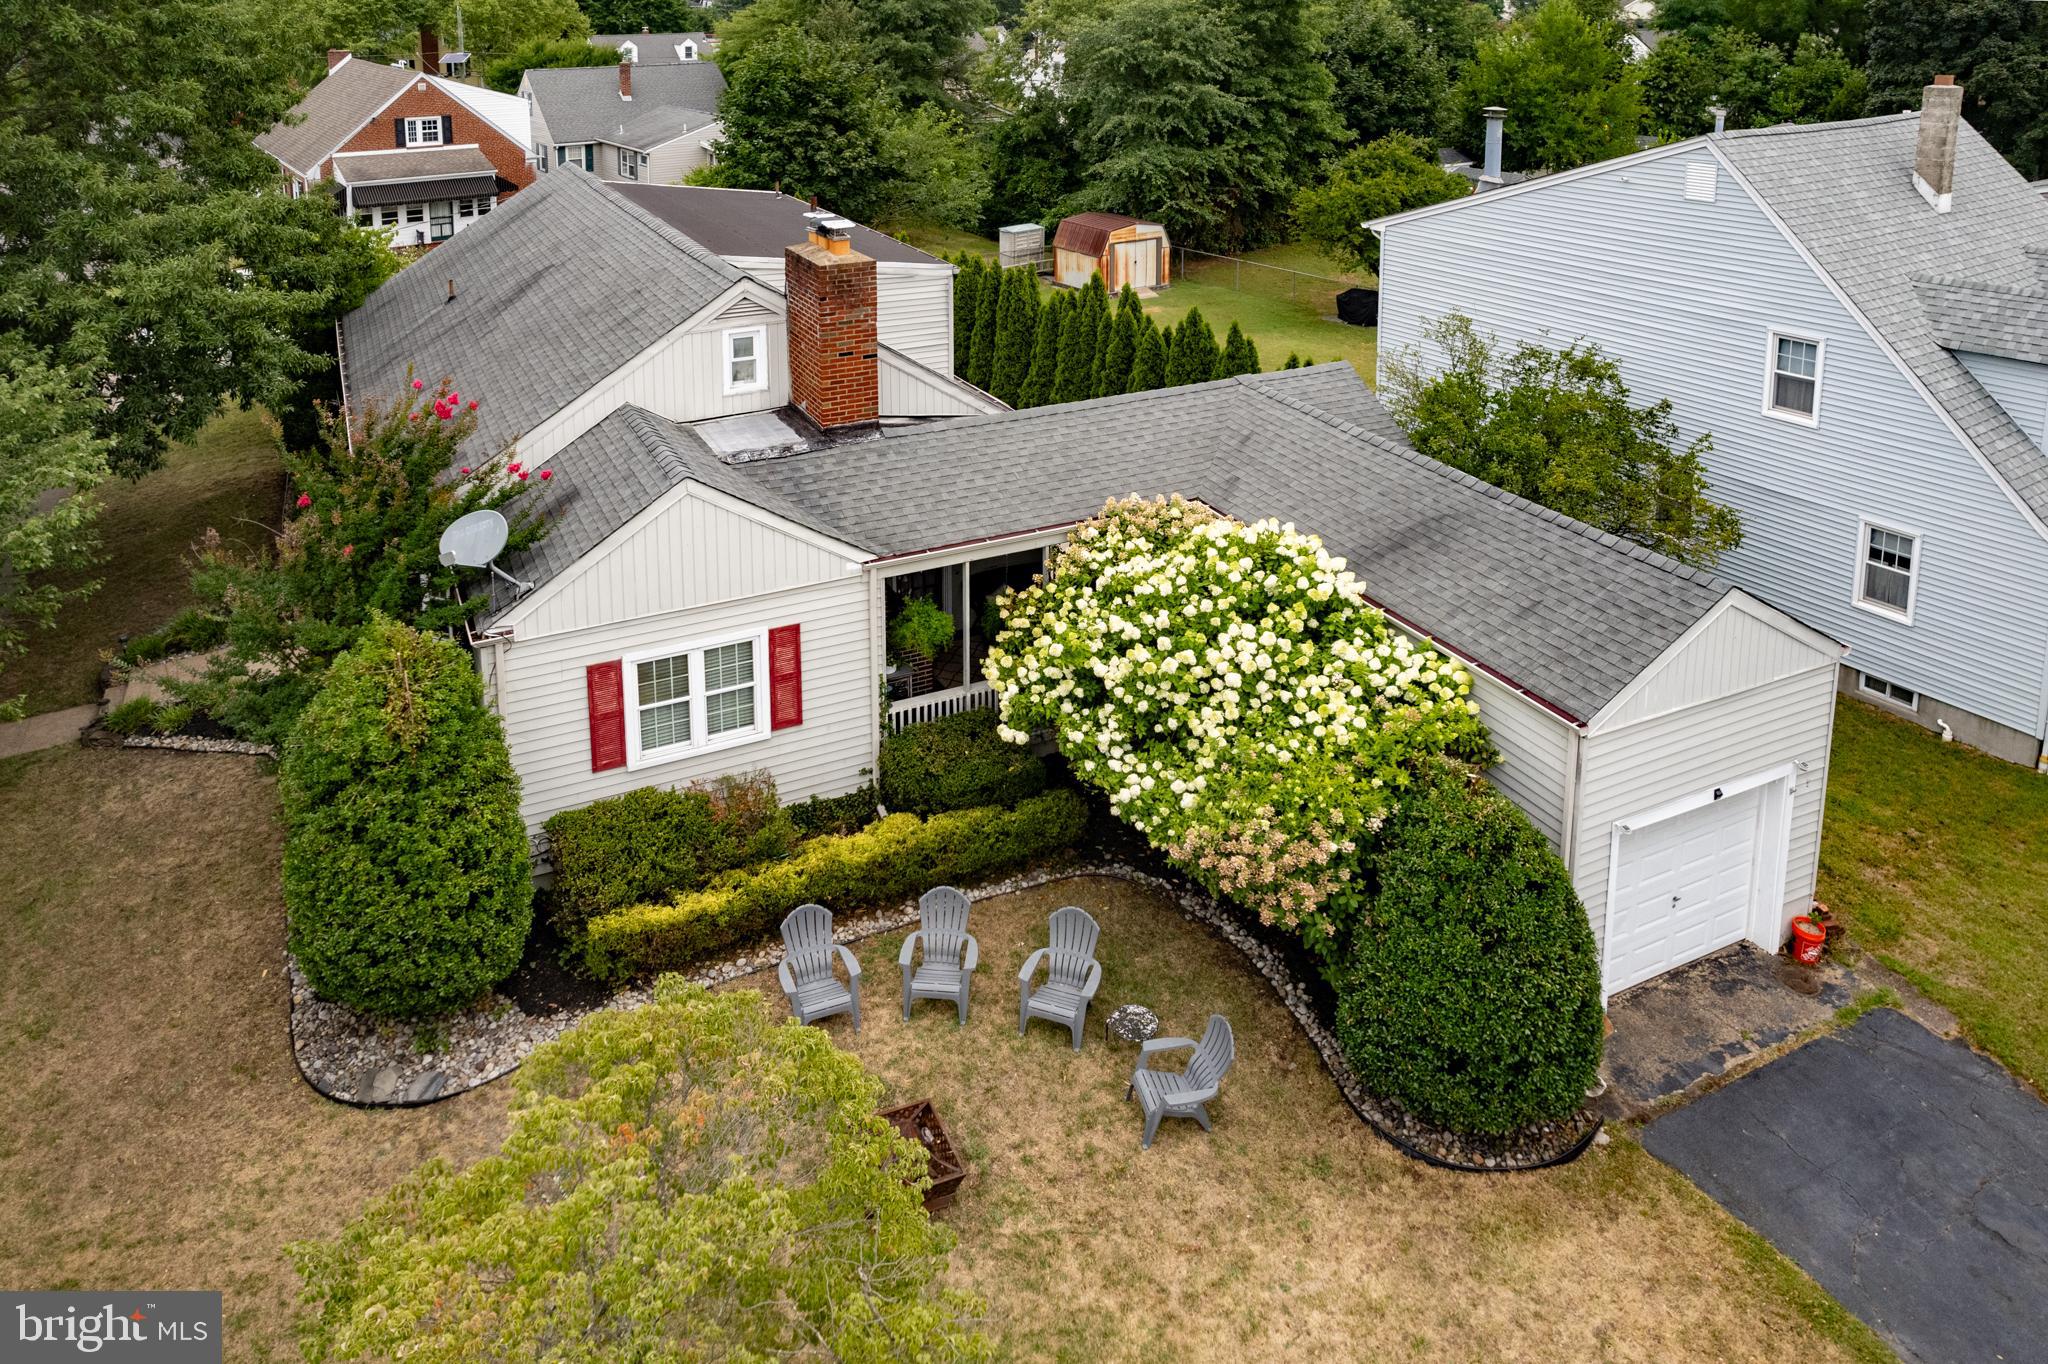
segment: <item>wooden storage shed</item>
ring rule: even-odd
[[[1067,217],[1059,224],[1054,237],[1054,279],[1061,285],[1077,288],[1085,286],[1093,273],[1099,270],[1109,291],[1114,294],[1126,283],[1139,289],[1163,287],[1170,282],[1170,244],[1164,227],[1123,215],[1104,213],[1084,213]]]

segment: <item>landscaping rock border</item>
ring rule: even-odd
[[[599,1009],[638,1007],[652,996],[645,986],[624,990],[599,1007],[532,1019],[501,995],[458,1015],[419,1026],[387,1023],[315,998],[290,957],[291,1031],[295,1057],[304,1077],[320,1093],[339,1102],[368,1107],[403,1107],[435,1102],[495,1080],[516,1068],[533,1049]],[[1319,1019],[1310,990],[1294,976],[1282,954],[1250,933],[1238,919],[1199,888],[1115,861],[1098,861],[1042,868],[981,885],[968,892],[970,900],[982,900],[1081,877],[1112,875],[1171,895],[1183,918],[1202,925],[1239,950],[1272,987],[1313,1046],[1354,1113],[1404,1154],[1442,1168],[1474,1173],[1503,1173],[1542,1169],[1574,1160],[1602,1134],[1602,1119],[1588,1107],[1560,1122],[1539,1124],[1493,1139],[1449,1133],[1368,1092],[1354,1074],[1331,1030]],[[772,967],[782,959],[780,943],[768,939],[685,975],[708,988]],[[916,922],[918,905],[912,900],[892,907],[849,914],[835,921],[835,941],[848,944]]]
[[[234,739],[175,735],[128,735],[121,738],[121,747],[208,753],[224,753],[277,758],[277,750],[272,746]]]

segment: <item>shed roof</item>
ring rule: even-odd
[[[577,170],[561,167],[436,248],[430,266],[401,271],[342,321],[344,378],[351,403],[387,402],[397,394],[410,366],[428,383],[451,375],[460,391],[480,399],[478,442],[493,451],[532,428],[745,278],[729,264]],[[617,289],[620,278],[636,281],[630,299]],[[447,299],[446,280],[456,281],[455,299]]]
[[[454,146],[401,151],[344,153],[334,157],[335,179],[341,183],[358,187],[374,184],[462,175],[495,175],[495,169],[488,157],[476,146]]]
[[[713,122],[726,83],[717,65],[707,62],[633,66],[631,100],[621,97],[617,66],[530,69],[524,77],[551,141],[560,144],[607,142],[644,151]]]
[[[1059,223],[1054,236],[1054,248],[1091,256],[1100,256],[1107,246],[1111,235],[1117,231],[1138,225],[1140,220],[1124,215],[1096,212],[1070,215]]]
[[[617,486],[645,475],[614,473],[627,440],[638,443],[642,463],[663,451],[709,485],[884,558],[1070,524],[1094,514],[1112,497],[1181,493],[1243,518],[1278,517],[1317,533],[1366,580],[1368,594],[1410,628],[1429,635],[1576,720],[1591,718],[1732,589],[1729,583],[1485,485],[1407,447],[1348,363],[925,425],[900,434],[747,461],[720,460],[685,428],[645,413],[606,422],[606,436],[585,435],[554,458],[563,491],[596,481],[592,504],[620,503]],[[593,546],[610,533],[583,526],[559,548]],[[513,570],[535,578],[539,560]]]
[[[804,216],[810,209],[807,201],[774,191],[610,182],[606,186],[722,257],[780,257],[784,247],[804,240],[810,225]],[[940,259],[865,225],[855,224],[849,233],[855,249],[879,261],[942,266]]]

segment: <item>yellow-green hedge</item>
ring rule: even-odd
[[[584,963],[599,978],[616,980],[651,972],[684,968],[725,947],[772,931],[784,915],[801,904],[815,902],[839,912],[906,898],[940,884],[970,882],[998,874],[1075,843],[1086,825],[1086,805],[1078,793],[1063,788],[1020,802],[1015,808],[985,807],[943,813],[926,819],[906,814],[893,815],[853,834],[820,836],[807,841],[788,859],[759,868],[725,873],[701,890],[681,894],[667,902],[630,906],[591,919],[583,944]]]

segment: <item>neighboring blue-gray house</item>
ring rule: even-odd
[[[2048,706],[2048,204],[1960,117],[1961,89],[1940,82],[1925,91],[1925,110],[1862,121],[1724,132],[1376,221],[1383,244],[1379,350],[1439,361],[1425,326],[1456,311],[1505,340],[1561,345],[1587,339],[1617,359],[1638,399],[1669,398],[1684,436],[1712,433],[1711,494],[1742,512],[1747,538],[1718,568],[1757,595],[1849,645],[1842,686],[2014,762],[2041,763]]]

